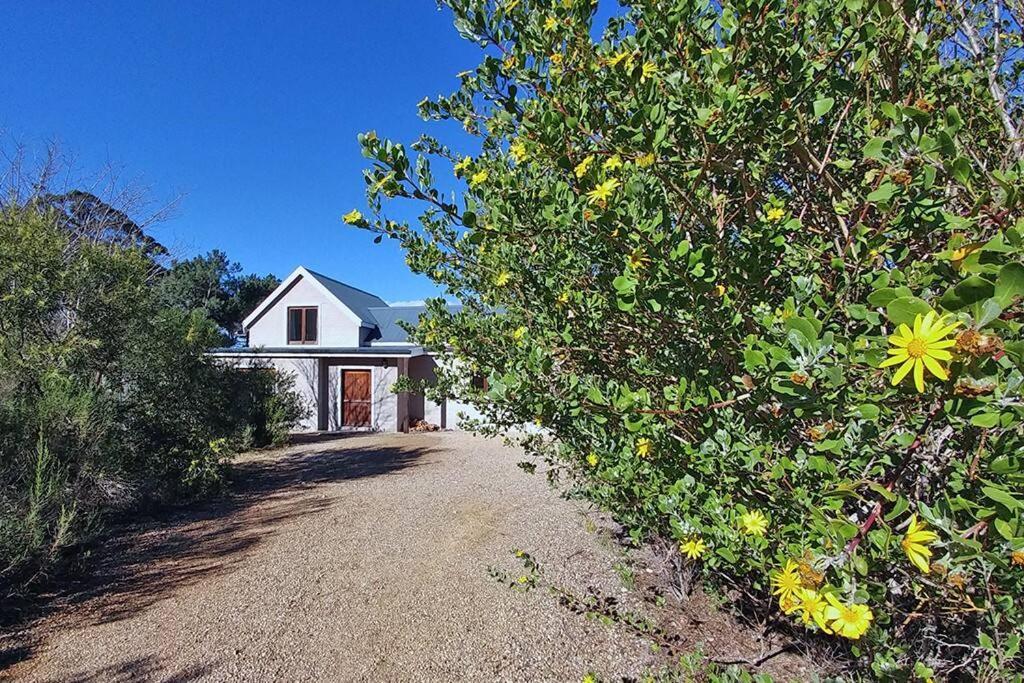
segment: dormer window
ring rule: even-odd
[[[318,307],[289,307],[287,312],[288,344],[317,344],[317,338]]]

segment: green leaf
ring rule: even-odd
[[[951,164],[951,168],[954,178],[964,185],[968,185],[970,180],[971,170],[971,166],[969,161],[966,157],[960,156],[955,159]]]
[[[994,519],[994,525],[998,533],[1005,539],[1009,541],[1015,540],[1014,530],[1008,522],[998,517]]]
[[[795,330],[801,334],[807,341],[812,342],[816,340],[818,335],[815,326],[809,320],[797,316],[793,316],[786,320],[786,328],[790,330]]]
[[[945,292],[938,302],[945,310],[955,311],[993,296],[994,290],[993,283],[977,275],[971,275]]]
[[[635,296],[630,295],[626,296],[620,296],[616,300],[616,304],[619,310],[626,312],[632,311],[635,307],[636,301]]]
[[[816,100],[813,105],[815,116],[820,118],[829,112],[833,108],[835,101],[832,97],[827,97]]]
[[[737,557],[733,551],[727,547],[723,547],[719,547],[716,551],[718,555],[719,555],[731,563],[737,563]]]
[[[1017,654],[1019,652],[1021,639],[1020,635],[1015,633],[1011,635],[1006,639],[1004,649],[1004,655],[1007,660],[1012,660]]]
[[[1013,301],[1015,297],[1024,297],[1024,265],[1017,263],[1010,263],[1005,265],[1000,269],[995,286],[994,291],[995,296],[1002,303],[1003,307],[1009,306]]]
[[[984,413],[973,416],[971,419],[971,424],[978,427],[989,428],[995,427],[999,422],[999,413]]]
[[[745,349],[743,351],[745,365],[750,369],[756,369],[765,366],[767,362],[765,354],[757,350]]]
[[[951,106],[946,109],[946,115],[945,120],[947,128],[951,135],[956,133],[962,125],[962,119],[958,110],[955,106]]]
[[[897,495],[883,486],[874,482],[867,484],[872,491],[889,502],[893,502],[897,499]]]
[[[900,108],[889,102],[881,102],[879,106],[883,114],[894,122],[898,122],[902,117],[902,112]]]
[[[912,326],[917,315],[925,315],[933,309],[924,301],[916,297],[910,296],[904,296],[892,300],[886,307],[886,314],[889,320],[896,325],[905,324]]]
[[[987,325],[999,317],[1003,310],[1003,306],[998,298],[990,298],[983,303],[976,316],[976,323],[979,328]]]
[[[1011,510],[1024,508],[1024,504],[1002,489],[990,485],[982,487],[982,493],[991,500],[1002,505]]]
[[[625,275],[620,275],[615,277],[612,283],[616,291],[620,294],[628,294],[634,292],[638,281]]]
[[[878,406],[874,404],[862,404],[857,407],[857,412],[862,419],[873,421],[877,419],[880,413],[880,410]]]
[[[875,190],[867,195],[867,202],[883,203],[886,202],[892,198],[896,192],[896,185],[888,181],[885,182]]]
[[[874,307],[884,307],[901,294],[896,289],[891,287],[884,287],[871,293],[867,298],[869,304]]]
[[[882,137],[874,137],[864,146],[863,153],[865,157],[878,160],[882,160],[885,158],[884,147],[888,140]]]

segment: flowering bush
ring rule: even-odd
[[[446,348],[464,362],[444,371],[434,390],[477,400],[493,430],[536,421],[545,428],[525,444],[550,462],[551,471],[617,517],[636,543],[655,537],[674,537],[682,561],[736,596],[744,610],[772,610],[781,621],[847,647],[853,663],[882,675],[998,676],[1020,671],[1024,545],[1022,477],[1024,233],[1019,67],[1020,20],[1002,3],[896,3],[866,0],[630,2],[595,39],[593,5],[585,0],[509,1],[449,0],[459,32],[485,49],[481,65],[461,74],[458,92],[419,105],[425,119],[457,121],[481,143],[469,157],[427,136],[407,149],[369,133],[359,138],[373,166],[366,172],[369,213],[348,213],[346,221],[400,240],[412,269],[427,274],[466,306],[454,313],[435,301],[416,334],[424,344]],[[414,198],[426,207],[416,227],[383,216],[385,198]],[[460,195],[443,193],[434,168],[450,169],[466,183]],[[485,393],[466,384],[466,365],[490,378]]]

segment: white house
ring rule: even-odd
[[[418,395],[392,393],[391,387],[400,376],[431,380],[438,362],[433,354],[410,342],[399,321],[416,324],[424,306],[390,306],[379,297],[300,266],[242,322],[248,338],[246,346],[212,350],[213,356],[248,365],[262,362],[292,376],[312,411],[301,429],[331,431],[350,429],[369,429],[381,431],[407,431],[414,420],[424,420],[444,428],[458,428],[459,413],[472,410],[451,400],[438,404]]]

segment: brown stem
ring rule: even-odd
[[[895,485],[906,470],[915,452],[920,449],[923,442],[923,437],[935,418],[941,410],[944,402],[940,396],[918,431],[914,441],[909,445],[902,461],[887,483],[884,488],[888,491],[892,491]],[[875,504],[871,512],[858,529],[858,533],[848,543],[843,552],[846,557],[850,557],[861,541],[876,522],[881,513],[883,506],[883,501],[879,500]]]

